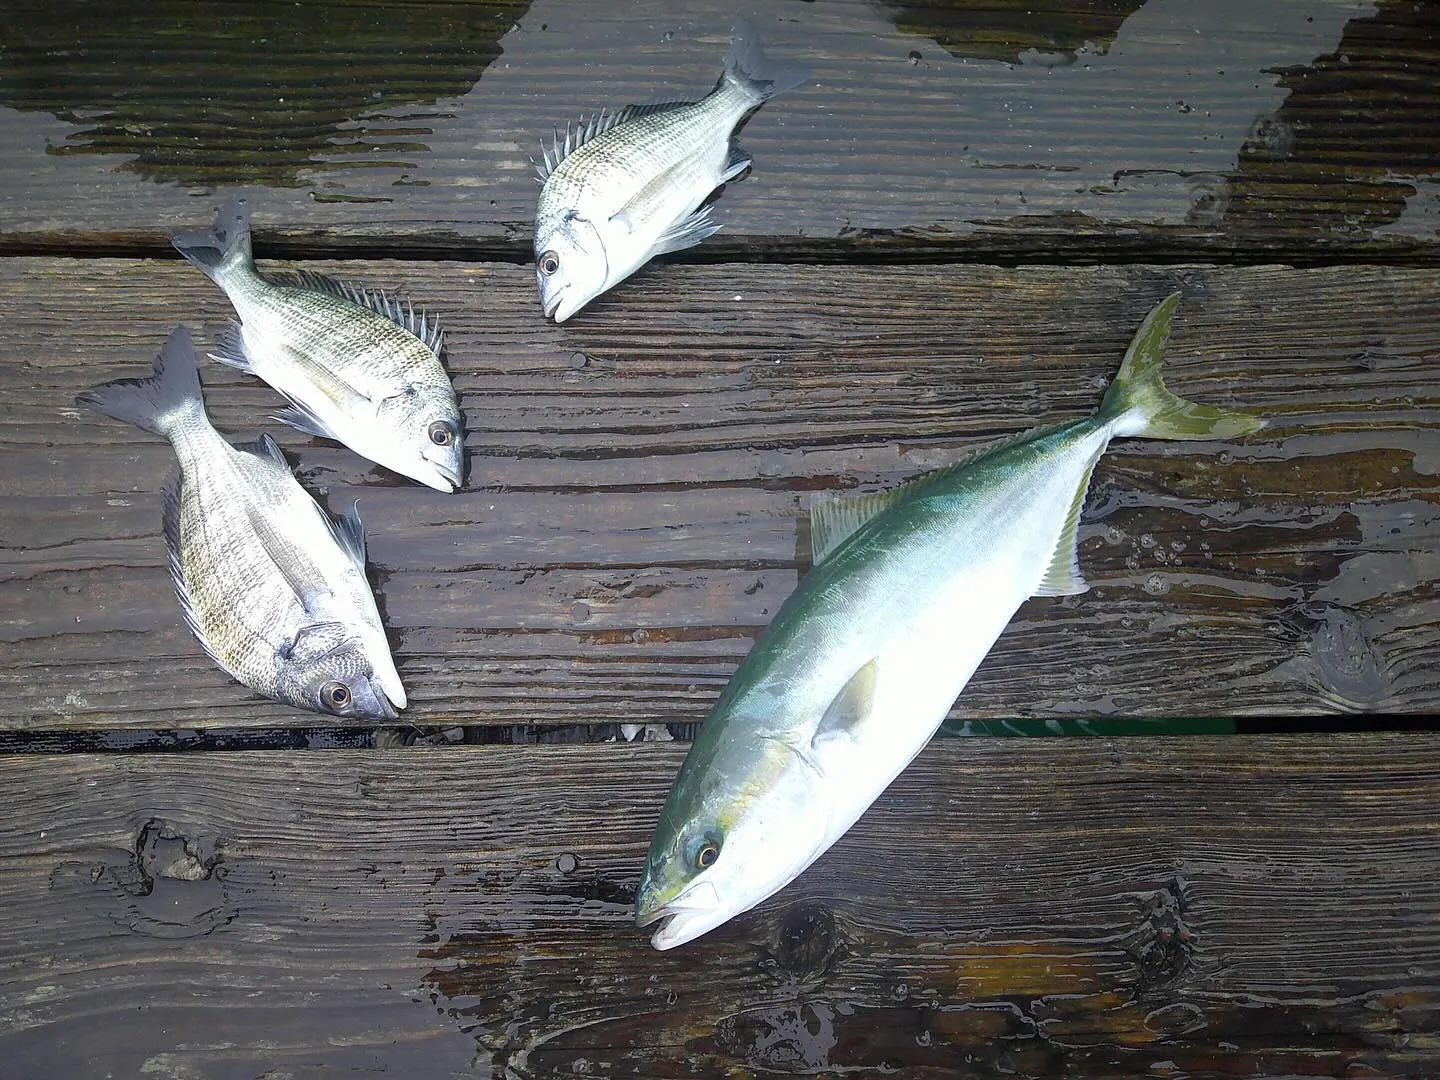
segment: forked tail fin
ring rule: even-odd
[[[733,42],[725,57],[721,83],[730,83],[739,89],[757,105],[784,91],[798,86],[810,78],[810,72],[803,64],[791,61],[778,61],[768,57],[762,49],[757,29],[749,19],[738,19],[732,32]]]
[[[1099,420],[1111,422],[1114,435],[1164,439],[1189,440],[1236,438],[1249,434],[1264,426],[1265,421],[1246,413],[1202,405],[1177,396],[1166,389],[1160,374],[1174,311],[1180,299],[1179,292],[1172,294],[1151,310],[1133,338],[1118,373],[1104,399],[1098,414]]]
[[[79,394],[75,399],[78,404],[166,437],[177,420],[198,410],[203,415],[203,401],[196,357],[189,332],[184,326],[177,326],[170,334],[155,361],[152,375],[144,378],[118,380]]]
[[[172,244],[185,258],[217,282],[233,269],[251,264],[252,259],[248,201],[242,197],[233,196],[219,208],[213,228],[178,232],[172,236]]]

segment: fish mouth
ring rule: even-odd
[[[460,488],[463,479],[462,469],[445,462],[431,461],[434,472],[438,474],[438,478],[428,478],[424,481],[428,486],[446,493],[451,493]]]
[[[713,883],[699,880],[668,903],[646,910],[652,902],[643,893],[637,906],[636,925],[642,928],[659,923],[651,937],[652,946],[661,952],[689,942],[724,923],[735,913],[722,906]]]
[[[382,690],[376,693],[377,704],[384,714],[383,718],[387,720],[397,720],[399,717],[399,713],[388,697]]]
[[[569,317],[569,312],[562,316],[557,316],[557,312],[562,303],[565,289],[561,288],[549,296],[542,297],[542,308],[545,317],[553,319],[558,323]]]
[[[326,715],[349,717],[357,717],[369,720],[386,720],[393,721],[399,719],[399,712],[387,694],[374,680],[363,679],[350,683],[355,703],[352,709],[344,713],[336,713],[323,709],[316,709]]]

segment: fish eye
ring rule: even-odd
[[[455,440],[455,433],[451,425],[444,421],[435,421],[429,425],[428,435],[432,443],[438,446],[448,446]]]
[[[323,685],[320,691],[320,700],[325,707],[335,710],[342,710],[351,704],[352,696],[350,689],[344,683],[337,681],[330,681]]]
[[[719,840],[712,835],[706,834],[698,839],[693,848],[690,861],[697,870],[705,870],[712,866],[717,860],[721,850]]]
[[[539,263],[539,267],[542,273],[546,276],[552,276],[559,270],[560,262],[558,255],[553,251],[546,251],[540,256]]]

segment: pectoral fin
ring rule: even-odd
[[[290,347],[285,347],[285,361],[303,372],[308,382],[322,395],[330,401],[344,414],[352,416],[359,415],[370,403],[370,397],[354,386],[330,368],[315,361],[310,355]],[[295,404],[300,404],[297,398]]]
[[[318,614],[321,602],[329,595],[324,576],[316,564],[299,548],[285,536],[280,528],[270,520],[266,512],[258,507],[246,505],[246,514],[250,524],[267,555],[308,616],[314,617]],[[335,528],[326,514],[316,505],[312,504],[314,512],[322,516],[330,528]]]
[[[873,658],[852,675],[822,716],[811,741],[812,749],[820,750],[827,742],[852,739],[873,713],[878,672],[878,658]]]

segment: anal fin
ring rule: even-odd
[[[1033,595],[1038,596],[1053,596],[1074,595],[1086,592],[1091,588],[1081,573],[1078,558],[1078,527],[1093,471],[1104,449],[1103,445],[1086,466],[1066,514],[1048,567]]]
[[[241,324],[233,320],[215,329],[216,351],[206,354],[213,360],[247,373],[253,373],[253,365],[246,352]]]
[[[751,157],[738,142],[732,140],[729,148],[729,152],[721,179],[723,184],[734,180],[751,167],[753,162]]]

